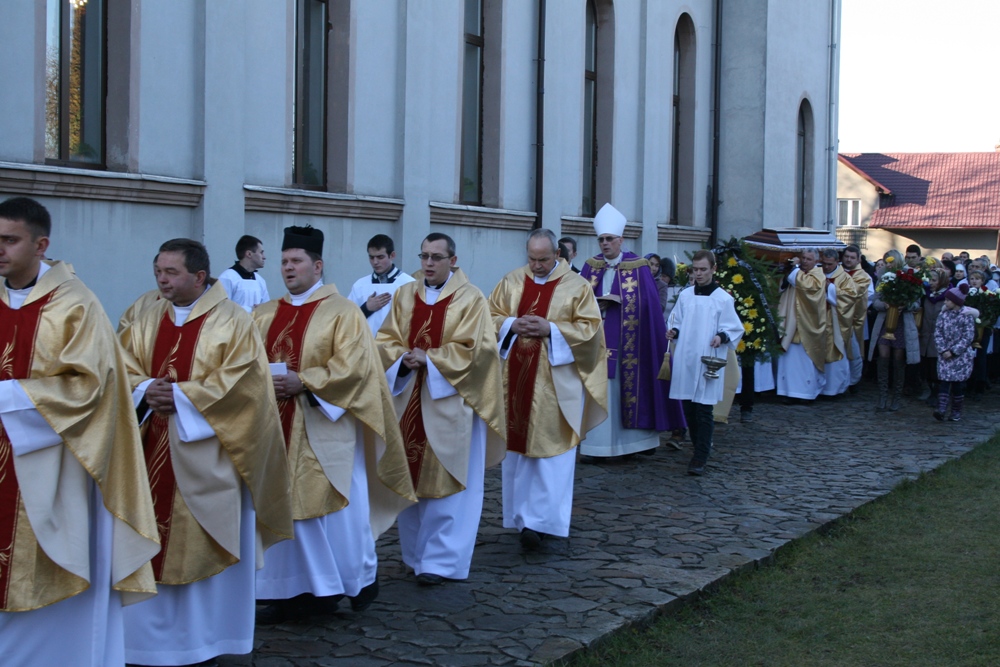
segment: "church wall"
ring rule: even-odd
[[[415,271],[420,241],[430,230],[448,232],[458,243],[460,263],[483,292],[524,259],[524,238],[535,217],[536,3],[502,2],[499,97],[489,132],[496,145],[493,189],[482,207],[456,207],[459,195],[463,6],[458,0],[412,3],[335,0],[349,9],[346,98],[334,101],[347,110],[346,135],[331,139],[331,152],[343,158],[344,187],[320,198],[291,188],[295,21],[292,1],[250,0],[239,3],[144,3],[135,8],[130,44],[133,79],[128,174],[44,165],[44,79],[45,3],[14,3],[0,23],[0,77],[5,83],[0,125],[0,197],[32,193],[51,208],[56,223],[52,255],[71,261],[114,317],[152,284],[149,264],[160,242],[183,234],[206,242],[216,274],[232,262],[234,241],[245,232],[263,238],[268,259],[263,275],[279,294],[281,228],[309,223],[325,231],[327,274],[343,291],[369,269],[364,245],[374,233],[388,233],[395,239],[403,270]],[[627,248],[682,258],[707,238],[712,161],[714,0],[601,0],[614,11],[615,39],[610,194],[631,223]],[[790,151],[787,134],[794,132],[797,103],[805,93],[813,103],[817,146],[824,145],[829,4],[784,0],[745,0],[724,5],[726,12],[722,70],[720,238],[756,231],[776,207],[788,207]],[[542,225],[579,238],[581,259],[598,251],[588,219],[582,218],[584,13],[582,0],[549,0],[546,26],[543,194]],[[673,119],[673,40],[680,15],[692,17],[695,45],[692,227],[669,226]],[[815,206],[823,207],[819,181]]]

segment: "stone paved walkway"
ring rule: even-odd
[[[359,667],[395,665],[537,665],[563,658],[632,623],[645,621],[737,570],[770,559],[775,550],[891,490],[895,485],[959,456],[991,436],[1000,422],[1000,396],[967,402],[966,418],[961,423],[939,423],[931,418],[931,410],[912,399],[897,413],[873,413],[873,389],[809,406],[785,406],[772,400],[757,405],[754,424],[718,425],[708,474],[700,479],[684,475],[690,451],[659,450],[655,455],[618,463],[578,466],[571,538],[546,543],[544,553],[522,554],[516,532],[501,528],[500,468],[488,471],[485,508],[470,579],[434,588],[418,587],[401,565],[394,528],[379,541],[381,596],[364,614],[344,611],[305,622],[258,628],[253,655],[221,657],[221,665]]]

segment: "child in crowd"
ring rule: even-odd
[[[973,341],[975,328],[974,321],[978,313],[973,309],[964,308],[965,297],[969,287],[963,286],[949,289],[945,294],[945,305],[935,324],[934,340],[938,353],[938,376],[939,382],[938,405],[933,415],[939,421],[959,421],[962,415],[965,385],[972,371],[974,356],[974,352],[971,347]],[[947,413],[949,398],[951,398],[951,414]]]

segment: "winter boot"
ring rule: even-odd
[[[891,411],[897,411],[900,407],[900,400],[905,380],[905,360],[893,359],[893,384],[891,400],[888,409]]]
[[[961,396],[954,396],[952,400],[952,412],[949,421],[961,421],[964,401],[964,395]]]
[[[939,421],[945,421],[947,414],[948,405],[950,396],[948,392],[946,391],[938,394],[937,397],[937,408],[933,414],[934,418]]]
[[[887,408],[888,400],[889,372],[889,359],[879,356],[877,359],[877,378],[879,389],[879,397],[876,406],[876,411],[881,412]]]

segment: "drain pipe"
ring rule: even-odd
[[[721,106],[720,102],[721,88],[722,21],[723,0],[715,0],[714,13],[714,50],[713,75],[713,137],[711,198],[709,228],[710,226],[709,248],[713,247],[718,243],[719,211],[720,202],[719,195],[719,190]]]
[[[546,0],[539,0],[538,5],[537,66],[536,76],[537,80],[536,105],[536,142],[535,177],[535,204],[536,216],[532,229],[538,229],[542,227],[543,190],[544,136],[544,89],[545,55],[546,5]]]
[[[828,98],[828,153],[827,214],[826,227],[829,232],[836,228],[837,175],[838,163],[839,57],[839,34],[840,0],[830,0],[830,51]]]

